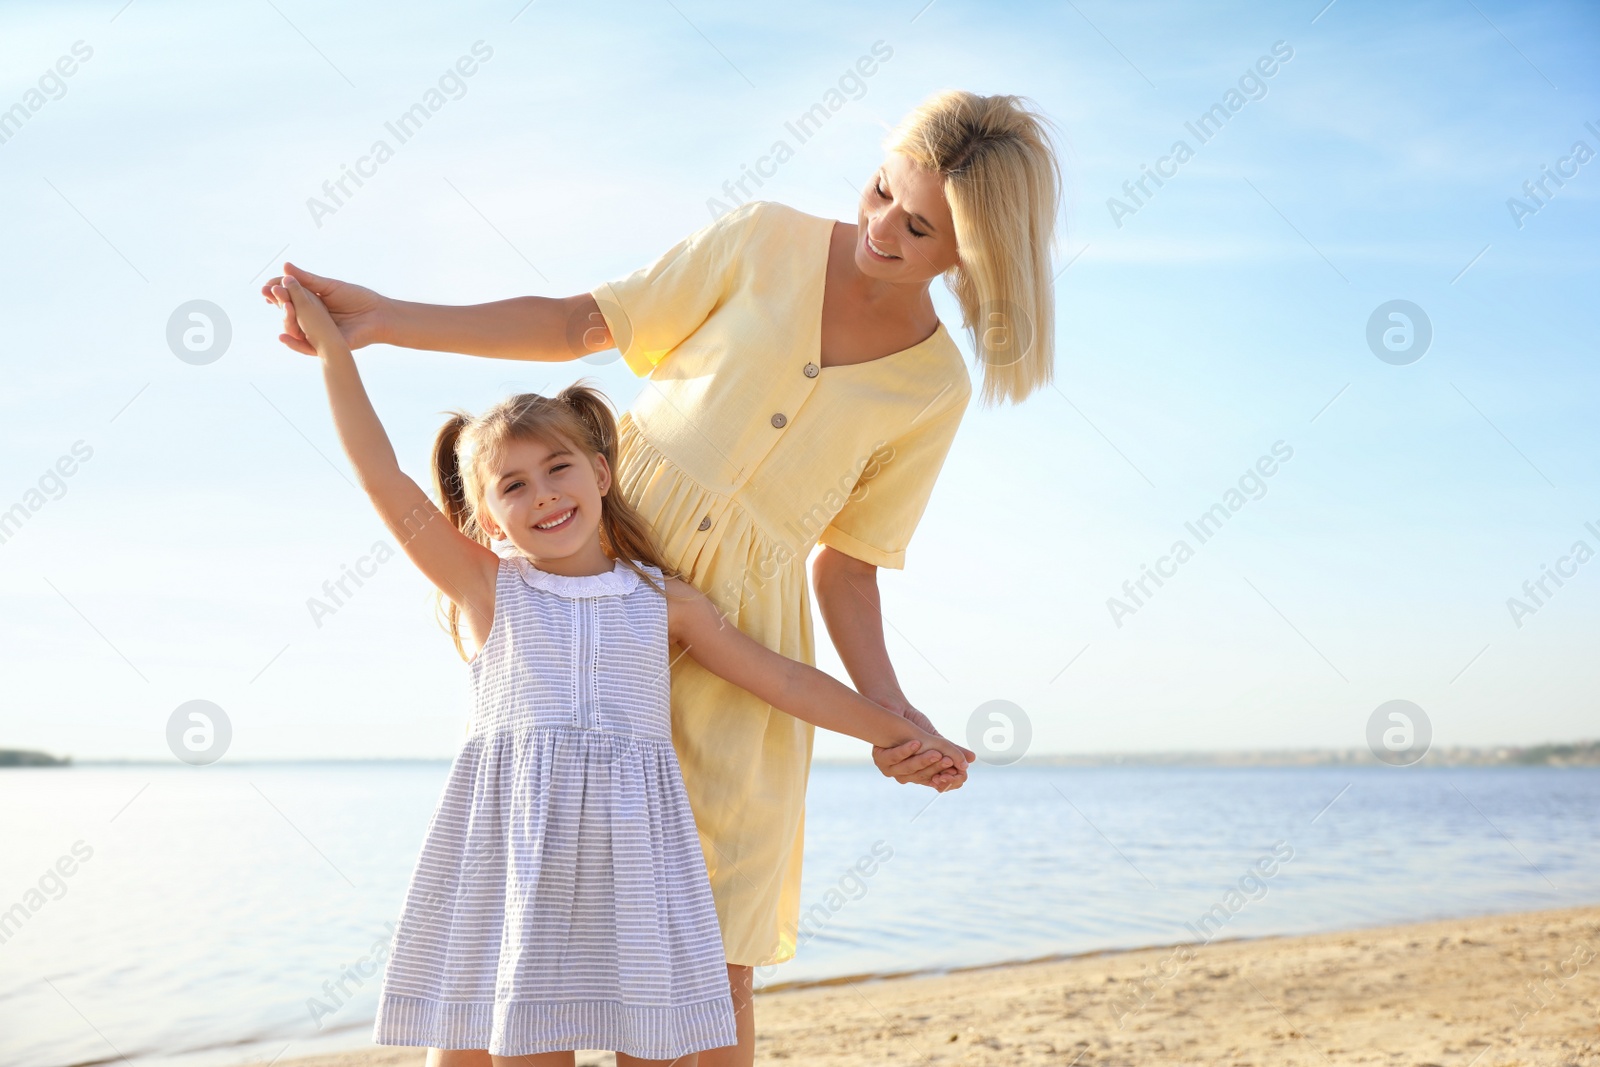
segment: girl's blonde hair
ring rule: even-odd
[[[437,434],[433,449],[434,487],[443,514],[463,533],[487,547],[492,541],[478,518],[487,511],[486,490],[493,469],[508,442],[533,439],[603,456],[612,476],[612,484],[603,496],[599,532],[603,550],[664,594],[664,590],[638,564],[642,562],[662,570],[663,577],[680,578],[681,574],[666,564],[650,526],[622,495],[617,485],[617,425],[606,396],[582,380],[549,397],[529,392],[508,397],[478,416],[455,410]],[[442,620],[463,659],[467,658],[460,636],[459,605],[438,593]]]
[[[1026,98],[1009,95],[981,96],[958,89],[933,94],[907,116],[884,145],[940,175],[953,219],[960,259],[946,274],[946,282],[958,302],[982,367],[982,400],[1019,402],[1052,380],[1054,359],[1054,297],[1050,255],[1062,180],[1045,117],[1029,108]]]

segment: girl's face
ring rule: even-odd
[[[958,250],[952,218],[940,175],[922,167],[900,152],[890,152],[864,188],[858,211],[858,234],[853,258],[861,273],[886,282],[921,284],[943,273],[958,263]]]
[[[601,500],[611,486],[611,474],[603,456],[586,454],[564,439],[547,440],[531,438],[508,441],[485,489],[490,520],[484,524],[493,538],[510,540],[517,549],[534,560],[569,557],[600,550],[598,532],[601,515]]]

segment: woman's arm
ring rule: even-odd
[[[320,300],[292,278],[285,288],[288,309],[322,363],[330,405],[341,443],[372,503],[403,549],[435,586],[466,612],[472,632],[485,635],[493,616],[495,580],[500,559],[491,549],[465,536],[399,466],[390,441],[371,404],[348,346]]]
[[[967,758],[959,747],[868,700],[821,671],[770,650],[728,622],[706,596],[687,583],[676,579],[667,582],[670,639],[709,671],[746,690],[779,709],[816,726],[857,737],[876,746],[891,747],[918,741],[924,750],[941,750],[958,770],[965,772]]]
[[[615,346],[594,297],[586,293],[566,298],[528,296],[475,305],[456,306],[390,301],[391,311],[381,337],[383,342],[402,347],[450,352],[494,358],[550,362],[567,361]]]
[[[824,545],[811,566],[817,602],[832,642],[858,691],[876,704],[902,715],[931,732],[932,724],[910,704],[901,689],[886,649],[876,567]],[[874,748],[873,758],[882,773],[904,784],[958,784],[963,776],[941,755],[909,745],[893,748]],[[968,751],[966,759],[976,758]]]
[[[529,296],[467,306],[438,305],[395,300],[354,284],[312,274],[286,262],[283,275],[269,279],[262,289],[265,298],[284,307],[285,317],[280,341],[305,354],[316,354],[287,303],[286,278],[292,277],[321,300],[350,349],[375,343],[496,358],[552,362],[570,360],[615,346],[594,298],[587,293],[565,298]]]

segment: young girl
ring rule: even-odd
[[[462,629],[476,652],[469,662],[475,704],[471,725],[427,834],[395,935],[375,1022],[375,1042],[528,1057],[527,1067],[570,1066],[579,1048],[613,1049],[620,1064],[694,1064],[698,1050],[736,1044],[737,1032],[717,918],[703,856],[672,743],[669,707],[670,643],[709,670],[804,721],[887,747],[915,740],[966,768],[963,750],[853,692],[816,669],[778,655],[727,623],[706,597],[663,566],[648,525],[611,489],[618,432],[604,397],[580,383],[550,397],[521,393],[477,418],[455,415],[435,442],[435,473],[444,514],[402,470],[362,385],[350,350],[321,301],[291,277],[285,283],[297,322],[320,359],[338,433],[365,490],[406,553],[448,600],[449,628],[463,657]],[[490,539],[509,543],[503,556],[489,548]]]

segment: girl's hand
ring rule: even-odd
[[[968,767],[967,750],[932,731],[915,728],[916,741],[920,744],[919,753],[937,753],[940,759],[936,766],[943,768],[931,777],[926,784],[940,792],[958,788],[966,782]]]
[[[265,299],[284,308],[284,325],[279,340],[292,349],[307,355],[315,355],[314,348],[302,330],[294,312],[289,306],[287,279],[293,278],[322,301],[348,347],[353,350],[379,341],[391,315],[391,301],[372,290],[350,283],[316,275],[285,262],[283,275],[272,277],[260,290]]]
[[[873,759],[882,774],[902,784],[923,784],[939,789],[957,788],[966,781],[966,771],[956,771],[954,764],[938,746],[926,746],[917,741],[909,741],[891,748],[873,747]],[[937,731],[927,717],[901,698],[873,697],[874,702],[902,716],[915,726],[938,738]],[[959,746],[953,746],[961,751],[969,762],[976,759],[976,754]],[[947,745],[954,744],[940,737],[940,741]]]
[[[343,337],[323,301],[312,291],[291,276],[285,279],[284,290],[287,302],[286,317],[295,322],[301,335],[309,345],[309,353],[321,357],[333,352],[348,349]]]

